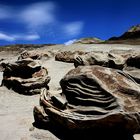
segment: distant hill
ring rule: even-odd
[[[139,25],[133,26],[127,31],[120,36],[118,37],[112,37],[105,42],[108,43],[117,43],[132,44],[140,44],[140,23]]]
[[[76,43],[87,44],[94,44],[103,42],[104,41],[98,38],[92,37],[85,37],[87,38],[82,38],[78,40],[75,41],[74,44]]]
[[[19,51],[17,52],[24,50],[24,49],[29,50],[31,50],[37,48],[41,48],[45,46],[49,46],[54,45],[56,44],[12,44],[14,45],[10,45],[0,46],[0,51]]]
[[[133,26],[120,36],[116,37],[112,37],[107,40],[102,40],[96,37],[89,37],[81,38],[71,43],[73,44],[70,45],[75,44],[79,44],[77,43],[84,44],[125,44],[140,45],[140,24],[139,24],[135,26]],[[58,44],[50,44],[17,44],[2,46],[0,46],[0,52],[3,51],[19,51],[17,52],[24,50],[24,49],[29,50],[35,49],[37,48],[41,48],[45,46],[49,46],[56,45]]]

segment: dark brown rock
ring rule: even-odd
[[[46,68],[42,67],[39,62],[39,61],[28,58],[29,59],[25,59],[18,61],[17,61],[14,63],[2,63],[1,66],[2,66],[4,70],[3,79],[2,83],[7,87],[12,89],[17,92],[21,94],[32,95],[32,94],[36,94],[40,93],[40,89],[44,87],[48,89],[49,89],[48,84],[50,80],[50,77],[48,76],[48,72]]]
[[[136,55],[133,55],[128,58],[126,62],[126,67],[122,70],[131,76],[139,85],[140,83],[140,54]]]
[[[31,78],[34,73],[41,70],[41,64],[40,66],[39,61],[35,61],[31,59],[24,59],[20,61],[16,61],[15,63],[2,63],[1,65],[4,69],[4,76],[9,77],[13,76],[14,77],[29,78]]]
[[[111,68],[122,70],[126,73],[130,75],[137,83],[140,83],[140,52],[132,51],[133,50],[125,51],[115,50],[113,51],[108,52],[110,53],[104,52],[92,52],[82,55],[76,56],[74,60],[74,64],[76,68],[77,67],[81,65],[98,65]]]
[[[50,77],[49,76],[45,76],[41,78],[40,77],[32,78],[25,79],[14,77],[7,78],[3,79],[3,84],[10,89],[12,89],[17,92],[21,94],[31,95],[36,94],[40,94],[41,90],[40,92],[40,89],[46,87],[44,88],[49,89],[48,84],[50,80]]]
[[[79,66],[80,65],[97,65],[113,68],[119,69],[123,69],[127,63],[127,59],[131,59],[132,55],[134,57],[139,57],[140,53],[139,52],[131,51],[119,51],[116,50],[112,51],[108,52],[110,53],[106,52],[90,52],[86,54],[80,55],[75,57],[74,62],[75,67]]]
[[[81,55],[75,55],[74,62],[75,67],[79,66],[80,65],[97,65],[104,66],[108,66],[108,54],[105,52],[91,52]]]
[[[135,39],[139,39],[140,37],[140,25],[138,25],[130,27],[130,29],[120,36],[118,37],[113,37],[109,39],[110,41],[115,40],[123,40],[132,39],[130,40]]]
[[[130,76],[123,72],[119,70],[112,69],[99,66],[80,66],[68,72],[64,78],[59,82],[62,88],[62,92],[60,95],[67,103],[64,108],[59,107],[52,98],[53,94],[43,91],[41,95],[40,102],[41,107],[44,111],[41,113],[36,107],[34,111],[36,119],[37,121],[37,116],[36,111],[38,114],[45,114],[44,117],[48,116],[48,118],[57,124],[69,129],[75,130],[86,130],[93,129],[98,130],[96,129],[105,130],[112,130],[114,129],[119,131],[121,129],[132,134],[136,133],[140,131],[140,113],[139,115],[140,109],[140,89],[139,85],[134,82],[130,77]],[[43,120],[44,119],[42,115]]]
[[[34,52],[34,53],[29,52],[25,50],[25,51],[22,52],[18,58],[18,60],[20,60],[30,58],[34,60],[41,59],[41,55],[38,54]]]

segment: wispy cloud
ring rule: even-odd
[[[15,38],[11,36],[4,33],[0,33],[0,40],[8,41],[11,42],[15,40]]]
[[[55,21],[55,17],[54,13],[55,9],[55,4],[52,2],[39,2],[41,3],[37,3],[30,5],[23,9],[19,15],[19,19],[23,22],[25,22],[29,28],[35,28],[49,24],[54,22]]]
[[[15,35],[12,35],[12,37],[16,40],[25,40],[30,41],[39,39],[41,37],[37,34],[29,34],[21,35],[23,34],[19,34]]]
[[[16,31],[17,29],[19,33],[18,34],[13,32],[8,32],[5,34],[6,31],[2,30],[4,31],[0,32],[0,40],[10,41],[23,40],[27,40],[27,41],[31,40],[35,40],[40,39],[40,35],[42,38],[42,36],[46,38],[48,37],[53,38],[57,38],[55,37],[60,36],[64,38],[68,38],[75,37],[81,33],[83,29],[84,25],[85,24],[81,21],[75,21],[67,22],[59,20],[59,18],[60,17],[56,16],[57,10],[57,4],[54,2],[37,2],[39,3],[35,3],[19,7],[14,7],[0,4],[0,22],[4,20],[5,20],[9,21],[9,25],[11,20],[13,25],[14,23],[15,25]],[[29,33],[34,33],[35,31],[35,34],[31,34]],[[16,25],[20,25],[18,26],[16,28]]]
[[[65,32],[69,35],[71,36],[75,36],[80,34],[83,28],[83,24],[84,26],[83,22],[73,22],[66,24],[64,28]]]
[[[11,42],[18,40],[22,40],[31,41],[39,39],[41,37],[37,34],[29,34],[25,35],[27,34],[23,35],[17,35],[19,34],[15,35],[9,35],[4,33],[0,33],[0,40]]]
[[[30,34],[32,35],[28,35],[24,37],[24,40],[33,41],[31,40],[36,40],[40,39],[40,36],[37,34]]]
[[[68,45],[69,45],[73,44],[76,40],[77,39],[71,39],[73,40],[69,40],[63,44],[67,46]]]

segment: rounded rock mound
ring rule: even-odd
[[[54,122],[64,127],[69,129],[76,130],[100,129],[104,130],[108,129],[109,130],[118,128],[134,134],[135,133],[139,132],[140,128],[140,113],[139,115],[140,109],[140,88],[138,84],[128,75],[122,71],[104,67],[98,66],[80,66],[68,72],[65,76],[60,82],[62,89],[62,93],[55,95],[45,91],[42,92],[40,100],[40,104],[41,108],[35,107],[34,110],[35,121],[43,119],[48,118]]]
[[[3,85],[10,89],[12,89],[17,92],[21,94],[31,95],[36,94],[40,94],[40,90],[45,87],[45,88],[49,89],[48,84],[50,80],[50,77],[48,76],[48,72],[46,68],[42,67],[39,61],[28,58],[26,59],[19,60],[13,63],[1,63],[1,65],[3,68],[3,82],[2,80]]]

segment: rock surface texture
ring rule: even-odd
[[[31,53],[25,50],[25,51],[22,52],[18,58],[18,60],[20,60],[30,58],[34,60],[41,59],[41,56],[40,55],[35,53]]]
[[[21,94],[27,94],[27,95],[31,94],[35,94],[40,93],[40,89],[43,87],[49,88],[47,84],[49,83],[50,79],[50,78],[48,75],[47,69],[41,66],[41,65],[38,60],[34,60],[30,58],[26,58],[26,59],[19,60],[14,63],[1,63],[1,67],[2,66],[4,71],[3,78],[3,82],[2,82],[6,87],[11,88],[15,91],[20,93]]]
[[[77,51],[73,52],[69,51],[65,51],[63,52],[58,52],[55,56],[55,60],[58,61],[66,62],[70,63],[74,63],[75,54],[76,55],[82,55],[86,53],[82,51]]]
[[[140,87],[136,82],[132,80],[130,76],[123,72],[119,70],[112,69],[99,66],[80,66],[68,72],[65,76],[60,82],[62,89],[62,93],[55,95],[48,92],[44,90],[41,95],[40,102],[41,107],[35,107],[34,110],[35,121],[42,121],[47,122],[48,119],[55,123],[72,130],[88,130],[92,129],[109,130],[113,130],[118,131],[119,129],[124,130],[132,134],[136,133],[140,131],[140,102],[139,104],[140,98]]]
[[[122,70],[124,72],[128,74],[138,83],[140,83],[140,54],[139,50],[138,52],[130,50],[131,51],[121,51],[113,50],[115,51],[105,52],[92,52],[82,55],[80,55],[75,57],[74,62],[75,67],[81,66],[81,65],[85,66],[90,65],[98,65],[111,68]]]

